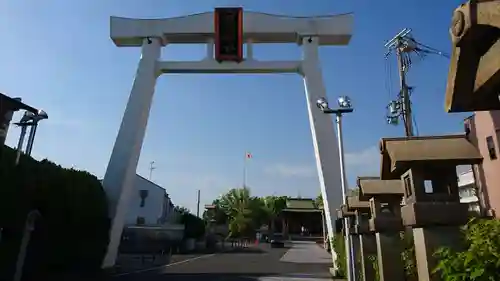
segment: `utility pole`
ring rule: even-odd
[[[406,82],[406,74],[407,68],[403,62],[402,52],[398,48],[397,54],[400,82],[402,110],[402,116],[404,124],[406,136],[414,136],[413,126],[413,122],[411,106],[411,102],[409,94],[409,88]]]
[[[157,168],[155,166],[154,168],[155,161],[151,161],[150,163],[149,172],[149,179],[151,182],[152,178],[152,174],[155,169]]]
[[[420,59],[424,58],[428,54],[438,55],[444,57],[449,58],[448,55],[438,50],[421,43],[414,39],[409,28],[405,28],[390,40],[386,42],[385,47],[389,50],[386,54],[386,60],[393,52],[396,53],[400,84],[399,82],[400,89],[396,99],[391,101],[390,102],[387,107],[388,113],[386,117],[389,124],[398,126],[400,118],[402,120],[405,128],[405,136],[410,137],[415,135],[414,124],[414,117],[412,111],[411,95],[413,90],[413,87],[408,86],[406,76],[409,69],[412,64],[412,60],[415,56]],[[389,86],[393,81],[388,81]]]
[[[199,218],[200,216],[200,206],[201,190],[198,190],[197,193],[197,213],[196,213]]]
[[[408,85],[406,83],[406,74],[412,60],[407,56],[405,56],[405,52],[411,51],[414,41],[411,36],[411,29],[407,29],[405,28],[399,33],[385,44],[385,47],[389,49],[387,56],[393,51],[396,52],[400,82],[400,91],[396,100],[391,101],[388,106],[389,110],[389,115],[386,117],[389,124],[397,125],[400,117],[404,124],[405,130],[405,134],[407,137],[414,136],[413,125],[413,121],[411,107],[411,103]]]

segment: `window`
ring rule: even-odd
[[[432,182],[431,180],[425,180],[424,183],[425,193],[430,194],[432,194],[433,193],[433,189]]]
[[[480,211],[480,207],[478,203],[476,202],[472,203],[470,203],[469,206],[469,208],[468,208],[470,212],[474,212],[479,213]]]
[[[472,186],[466,189],[466,195],[471,197],[472,196],[476,196],[476,191],[474,187]]]
[[[495,148],[495,144],[492,136],[488,136],[487,138],[486,136],[486,142],[489,155],[491,161],[497,159],[496,149]]]
[[[464,189],[460,189],[459,194],[459,195],[461,198],[465,198],[475,196],[475,190],[472,188],[462,188]]]
[[[464,123],[464,131],[467,137],[468,136],[469,136],[471,131],[470,126],[470,124],[468,120],[467,119]]]
[[[408,176],[404,178],[404,182],[406,193],[406,197],[411,197],[412,195],[412,187],[411,178]]]
[[[381,207],[380,212],[383,214],[389,214],[389,215],[393,213],[392,210],[391,206],[387,203],[383,203],[382,205],[381,203]]]
[[[145,218],[143,217],[137,217],[136,222],[137,225],[144,225],[145,223]]]
[[[148,190],[140,190],[139,192],[140,200],[141,198],[140,205],[141,208],[145,206],[145,199],[147,198],[148,194]]]

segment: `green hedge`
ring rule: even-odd
[[[494,219],[472,219],[467,225],[463,227],[464,238],[462,247],[464,251],[457,251],[447,248],[440,249],[434,254],[441,260],[434,271],[435,274],[439,274],[444,281],[487,281],[500,280],[500,220]]]
[[[0,244],[0,280],[8,280],[13,273],[27,214],[32,210],[38,210],[42,217],[37,221],[36,228],[32,235],[25,262],[25,276],[29,273],[38,277],[56,273],[69,272],[94,272],[99,269],[108,243],[109,220],[107,213],[107,203],[104,191],[100,183],[96,177],[86,172],[63,168],[46,160],[39,162],[29,157],[23,156],[18,166],[14,166],[15,151],[4,146],[0,163],[0,227],[3,228]]]
[[[341,233],[337,233],[332,240],[332,245],[333,249],[335,252],[337,257],[336,261],[337,265],[336,277],[346,277],[347,270],[346,257],[346,247],[344,237]]]

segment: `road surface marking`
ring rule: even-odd
[[[185,263],[193,261],[198,259],[210,257],[215,256],[215,254],[209,254],[207,255],[198,256],[193,258],[192,258],[176,262],[165,265],[155,267],[144,269],[128,272],[112,275],[113,278],[122,276],[140,273],[156,270],[168,267]]]

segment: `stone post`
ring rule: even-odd
[[[370,230],[375,232],[377,248],[377,258],[380,281],[391,281],[404,280],[404,266],[401,258],[401,254],[404,249],[400,236],[400,233],[403,229],[401,219],[399,202],[392,202],[383,204],[381,200],[375,197],[370,198],[371,212],[371,219],[369,220]]]
[[[343,227],[350,227],[349,233],[351,237],[350,241],[352,245],[351,258],[354,262],[354,269],[353,267],[354,272],[353,276],[358,277],[359,276],[358,272],[360,271],[359,264],[358,266],[357,261],[361,259],[359,253],[360,249],[358,235],[354,232],[355,212],[348,209],[347,205],[342,205],[337,215],[339,219],[347,219],[348,225]],[[351,245],[345,245],[346,249],[346,260],[347,258],[347,251],[351,249]],[[350,261],[346,261],[346,271],[350,265]],[[337,234],[343,236],[344,232]],[[357,281],[357,278],[352,281]]]
[[[348,205],[348,210],[355,213],[352,217],[353,223],[352,231],[350,232],[353,236],[353,244],[360,247],[355,252],[355,266],[357,279],[361,281],[370,281],[375,280],[375,271],[372,263],[370,259],[371,256],[376,256],[376,242],[374,233],[369,230],[370,206],[369,201],[362,200],[357,196],[352,196],[347,199]]]
[[[358,177],[357,182],[360,192],[359,196],[365,200],[368,199],[370,204],[370,217],[368,221],[369,226],[369,230],[375,233],[375,240],[377,251],[377,263],[379,275],[381,281],[404,280],[405,276],[404,271],[404,266],[401,258],[401,254],[404,250],[404,246],[401,240],[400,233],[403,229],[400,210],[401,201],[403,194],[402,184],[400,180],[381,180],[377,177]]]
[[[404,225],[413,229],[413,234],[415,246],[415,252],[418,275],[422,281],[435,281],[442,280],[439,274],[433,274],[432,272],[437,265],[438,261],[433,255],[440,247],[448,247],[456,250],[460,250],[462,234],[461,235],[460,227],[468,222],[468,205],[460,203],[458,193],[458,187],[456,177],[456,167],[442,168],[434,167],[430,164],[426,169],[418,167],[410,169],[405,173],[401,177],[405,184],[405,197],[406,205],[402,207],[403,221]],[[434,178],[429,180],[432,185],[433,193],[425,193],[426,185],[424,178]]]
[[[478,164],[482,163],[482,157],[476,148],[466,139],[465,135],[449,135],[444,136],[389,138],[382,139],[380,143],[380,149],[382,156],[381,179],[400,179],[404,190],[404,201],[405,205],[401,208],[402,222],[404,226],[412,228],[414,238],[418,280],[423,281],[437,281],[442,280],[439,274],[432,273],[438,262],[434,255],[435,251],[444,246],[460,251],[461,234],[458,227],[468,222],[468,204],[461,204],[459,200],[456,166]]]

